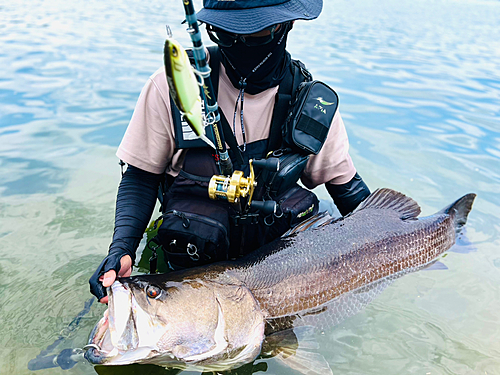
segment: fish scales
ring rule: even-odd
[[[117,280],[108,291],[110,308],[92,332],[85,357],[93,364],[116,365],[134,363],[150,363],[184,369],[220,371],[238,367],[255,359],[261,351],[274,352],[266,343],[280,340],[280,335],[305,324],[319,328],[336,324],[360,311],[397,278],[426,266],[454,244],[457,233],[467,220],[475,195],[468,194],[432,216],[417,218],[420,212],[418,204],[410,198],[389,189],[382,189],[373,193],[351,215],[334,222],[324,222],[317,230],[301,231],[273,242],[239,261],[221,263],[159,275],[141,275]]]
[[[348,217],[341,221],[310,232],[305,232],[298,236],[283,240],[279,250],[252,260],[246,265],[227,271],[246,285],[271,318],[296,314],[321,305],[340,295],[404,270],[410,271],[427,264],[451,246],[455,240],[455,232],[450,215],[435,215],[425,219],[406,221],[401,220],[399,216],[368,209],[363,214],[364,218],[361,222],[358,217]]]

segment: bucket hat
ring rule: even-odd
[[[203,0],[204,8],[197,13],[198,20],[229,32],[240,34],[251,34],[262,30],[272,25],[298,19],[309,20],[317,18],[321,12],[323,4],[323,0]]]

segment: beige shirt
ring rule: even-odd
[[[125,162],[136,167],[152,173],[159,174],[165,172],[175,177],[182,167],[185,151],[175,148],[174,128],[170,105],[168,85],[166,79],[165,69],[161,68],[148,80],[141,93],[131,120],[117,152],[117,156]],[[344,124],[338,110],[335,115],[325,143],[318,155],[311,156],[301,178],[302,183],[310,189],[324,183],[343,184],[350,181],[356,172],[348,152],[349,144]],[[245,94],[244,101],[244,124],[247,143],[253,142],[267,138],[269,134],[276,94],[279,87],[275,87],[255,95]],[[231,125],[239,90],[233,87],[221,63],[220,71],[218,104]],[[243,145],[243,139],[240,122],[240,109],[238,103],[236,122],[236,137],[238,144]]]

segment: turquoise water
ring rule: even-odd
[[[479,194],[466,229],[473,251],[450,252],[443,261],[448,270],[426,271],[404,277],[389,288],[364,311],[320,336],[321,351],[336,374],[500,374],[500,114],[500,1],[435,0],[363,1],[327,0],[322,16],[314,22],[297,22],[290,36],[289,50],[304,61],[316,78],[336,88],[351,144],[350,151],[358,170],[372,190],[378,187],[390,187],[415,198],[429,215],[469,191]],[[113,230],[114,202],[120,175],[115,153],[145,80],[161,65],[166,22],[183,45],[188,46],[180,1],[133,1],[19,0],[15,2],[0,1],[0,374],[28,374],[27,362],[52,343],[89,299],[87,280],[106,253]],[[82,347],[104,307],[95,305],[63,347]],[[40,374],[96,374],[93,367],[82,362],[67,372],[59,369],[43,370]],[[97,369],[99,373],[164,373],[158,369],[134,368]],[[287,370],[268,360],[270,374],[289,374]]]

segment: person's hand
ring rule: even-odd
[[[120,259],[120,263],[121,267],[118,273],[118,277],[127,277],[131,275],[132,269],[132,260],[129,255],[125,255]],[[99,281],[101,281],[104,288],[106,288],[112,285],[116,279],[116,271],[112,269],[107,272],[103,275],[99,277]],[[99,302],[105,304],[109,303],[107,294],[105,297],[100,299]]]
[[[91,294],[94,294],[101,303],[108,303],[108,299],[106,291],[106,288],[112,285],[118,274],[118,277],[126,277],[131,276],[133,261],[132,257],[124,251],[117,249],[106,256],[92,276],[89,280]]]

